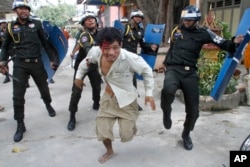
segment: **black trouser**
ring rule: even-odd
[[[89,68],[89,70],[87,74],[86,74],[88,77],[89,78],[92,89],[92,99],[94,102],[95,103],[99,103],[100,99],[101,85],[101,77],[99,73],[97,67],[98,69],[97,64],[91,64]],[[75,86],[75,85],[73,82],[72,92],[69,107],[69,111],[72,112],[77,112],[78,108],[78,104],[81,97],[82,89],[79,88]],[[74,78],[75,80],[75,74],[76,76],[77,69],[75,69]]]
[[[190,70],[188,71],[183,68],[175,68],[167,67],[167,72],[166,70],[163,88],[161,92],[161,106],[162,110],[168,114],[170,114],[172,110],[171,105],[173,103],[177,89],[181,89],[182,90],[184,95],[185,105],[186,118],[184,123],[184,127],[185,129],[190,131],[194,129],[195,123],[199,116],[199,91],[198,82],[199,80],[198,75],[195,70]]]
[[[42,60],[38,60],[38,62],[25,62],[24,59],[15,58],[14,61],[13,72],[13,76],[18,79],[18,81],[14,80],[13,81],[13,99],[14,105],[13,103],[14,109],[14,119],[18,121],[24,119],[24,107],[25,101],[24,97],[26,92],[26,85],[29,77],[30,75],[33,79],[38,88],[42,98],[45,104],[50,104],[51,102],[51,97],[47,81],[47,74],[41,61]]]

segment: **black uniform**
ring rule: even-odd
[[[91,31],[84,30],[80,36],[79,42],[80,46],[81,46],[76,58],[76,60],[74,66],[75,71],[74,74],[74,80],[79,65],[83,59],[87,56],[87,54],[93,45],[96,45],[95,40],[96,42],[97,32],[95,33],[89,32]],[[99,106],[100,97],[101,87],[101,77],[98,71],[98,66],[95,64],[90,64],[89,72],[86,75],[89,77],[90,83],[92,87],[92,98],[94,102],[94,105],[98,107],[97,108],[93,107],[95,109],[97,109]],[[78,104],[81,97],[82,89],[79,88],[74,85],[76,84],[73,84],[71,97],[69,107],[69,111],[74,113],[77,112],[78,108]]]
[[[222,49],[230,52],[234,52],[236,47],[233,41],[223,39],[210,31],[210,30],[203,28],[195,27],[191,29],[188,29],[183,26],[181,26],[176,29],[172,38],[174,42],[171,42],[170,47],[165,60],[164,63],[167,68],[165,75],[164,83],[163,88],[161,94],[161,107],[164,113],[170,117],[172,109],[171,106],[174,100],[177,89],[181,89],[184,94],[185,103],[186,119],[184,123],[184,128],[188,131],[194,130],[193,129],[196,121],[199,116],[199,92],[198,87],[199,77],[197,73],[197,68],[196,66],[202,46],[207,43],[213,43]]]
[[[52,50],[50,50],[41,22],[37,20],[28,19],[26,23],[22,24],[17,20],[12,22],[10,30],[7,30],[5,34],[5,40],[2,45],[0,61],[7,61],[10,55],[8,52],[9,50],[13,50],[15,55],[13,62],[13,76],[19,80],[18,81],[14,80],[13,81],[14,120],[21,121],[24,119],[24,108],[25,100],[24,98],[26,90],[26,84],[29,76],[31,75],[39,89],[42,98],[47,107],[51,102],[51,98],[48,86],[47,79],[47,74],[44,68],[43,64],[41,60],[41,42],[49,56],[50,61],[54,61],[53,54]]]

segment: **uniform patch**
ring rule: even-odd
[[[87,41],[89,39],[85,36],[84,35],[81,39],[82,44],[83,43]]]
[[[14,33],[18,33],[22,30],[21,29],[18,25],[14,25],[13,28],[12,32],[13,31]]]
[[[34,28],[36,26],[34,25],[36,24],[33,23],[29,24],[30,29],[31,28]]]

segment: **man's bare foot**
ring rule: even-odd
[[[101,164],[105,163],[107,161],[112,158],[113,154],[113,152],[108,153],[110,152],[106,152],[105,154],[101,156],[98,160]]]

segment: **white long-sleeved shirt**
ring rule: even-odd
[[[109,70],[109,72],[105,75],[102,74],[101,69],[101,62],[100,64],[102,53],[101,49],[97,46],[93,46],[89,51],[86,57],[80,64],[76,74],[76,79],[82,79],[84,75],[88,72],[88,66],[86,60],[87,58],[89,62],[96,64],[97,62],[98,64],[99,73],[103,76],[105,81],[109,84],[113,91],[118,103],[121,108],[133,102],[138,96],[137,91],[132,82],[134,73],[136,73],[143,76],[143,80],[145,89],[145,96],[153,96],[154,81],[152,69],[145,61],[142,57],[135,54],[131,52],[125,51],[127,50],[121,48],[120,54],[117,58],[113,63]]]

